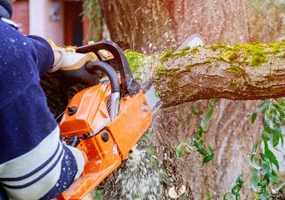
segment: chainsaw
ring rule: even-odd
[[[76,200],[81,199],[91,192],[110,174],[121,165],[122,161],[126,159],[130,151],[151,125],[153,112],[161,105],[160,99],[157,94],[151,80],[143,90],[133,77],[127,60],[123,52],[118,45],[110,41],[104,41],[76,48],[76,52],[83,53],[94,52],[100,61],[86,63],[85,68],[89,73],[95,74],[98,70],[107,75],[108,79],[104,79],[98,84],[87,88],[79,92],[72,98],[63,114],[60,123],[61,136],[65,140],[67,144],[75,147],[85,152],[88,158],[88,161],[80,177],[73,182],[70,187],[55,199],[62,200]],[[187,46],[192,47],[203,45],[203,41],[199,35],[193,34],[176,50],[179,50]],[[112,54],[112,58],[106,58],[101,54],[102,50]]]
[[[128,62],[122,50],[114,43],[110,41],[104,41],[76,48],[76,52],[81,53],[94,52],[100,61],[86,63],[85,68],[89,73],[93,74],[100,71],[108,77],[96,85],[87,88],[77,93],[69,102],[62,116],[60,123],[61,136],[66,143],[79,149],[86,153],[88,160],[80,177],[73,182],[68,189],[61,194],[57,200],[82,199],[93,190],[126,159],[131,149],[148,129],[152,121],[152,111],[139,84],[135,80],[132,75]],[[102,50],[110,52],[113,57],[107,59],[101,54]]]

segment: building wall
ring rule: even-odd
[[[63,1],[40,0],[29,0],[29,14],[30,12],[29,21],[29,34],[31,34],[38,35],[46,39],[50,39],[52,40],[57,44],[63,44],[64,42],[64,14]]]
[[[38,35],[44,38],[53,40],[56,44],[73,45],[77,45],[77,46],[88,43],[90,37],[88,33],[88,27],[89,21],[83,17],[82,8],[82,0],[18,0],[13,4],[14,12],[12,20],[16,22],[19,26],[19,30],[24,34]]]
[[[17,22],[18,27],[20,32],[26,35],[29,34],[29,1],[27,0],[21,0],[23,1],[18,1],[13,4],[13,14],[12,19],[16,24]]]

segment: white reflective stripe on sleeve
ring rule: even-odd
[[[27,153],[21,156],[10,161],[0,165],[0,179],[2,184],[11,187],[6,189],[9,194],[12,198],[29,200],[30,199],[38,199],[48,192],[57,182],[60,176],[61,170],[61,163],[64,154],[62,144],[59,139],[59,127],[57,126],[55,130],[50,134],[39,144],[33,149]],[[38,180],[42,180],[39,183]]]

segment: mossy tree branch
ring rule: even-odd
[[[185,49],[178,51],[170,51],[162,53],[156,60],[150,76],[154,81],[156,89],[165,107],[202,99],[220,98],[224,98],[236,100],[246,100],[275,98],[285,96],[285,42],[278,42],[276,43],[266,43],[244,44],[231,45],[221,44],[203,47],[197,47],[193,49]]]

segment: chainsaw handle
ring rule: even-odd
[[[105,73],[108,77],[110,81],[111,85],[111,89],[112,93],[120,92],[120,86],[119,82],[118,77],[115,70],[108,64],[102,61],[98,61],[94,62],[87,62],[85,66],[85,68],[88,72],[92,74],[96,73],[97,70],[99,70]]]
[[[121,84],[123,96],[128,93],[131,97],[132,96],[138,93],[141,89],[139,85],[133,77],[126,57],[120,47],[115,43],[107,40],[108,41],[103,41],[92,44],[79,47],[76,50],[77,53],[81,53],[94,52],[100,61],[104,61],[110,65],[116,70],[120,72],[121,80]],[[100,52],[100,50],[105,50],[109,52],[113,55],[113,58],[105,59],[104,57]]]

